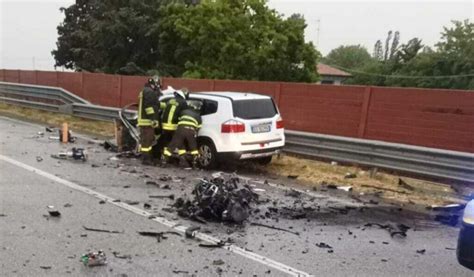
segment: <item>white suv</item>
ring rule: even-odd
[[[190,94],[189,101],[202,101],[202,127],[198,134],[198,141],[201,154],[201,166],[205,168],[213,168],[221,161],[225,161],[229,159],[240,160],[254,159],[263,165],[271,162],[272,156],[279,153],[285,144],[285,139],[283,121],[276,105],[271,97],[252,93],[222,92],[202,92]],[[165,101],[173,96],[166,92],[160,100]]]

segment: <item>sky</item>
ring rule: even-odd
[[[296,13],[302,14],[306,20],[308,26],[305,33],[307,41],[312,41],[323,55],[329,54],[330,50],[342,45],[359,44],[366,47],[371,54],[374,44],[378,39],[385,40],[388,30],[399,31],[401,44],[414,37],[420,37],[426,45],[433,46],[439,39],[443,26],[449,26],[451,20],[460,20],[469,19],[474,22],[474,0],[453,1],[401,0],[365,0],[269,0],[268,6],[287,16]],[[75,1],[71,0],[0,0],[0,68],[7,69],[21,69],[54,70],[54,60],[51,54],[57,39],[57,25],[63,20],[63,14],[59,12],[60,7],[71,5]]]

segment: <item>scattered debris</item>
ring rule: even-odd
[[[421,254],[425,254],[426,250],[427,249],[419,249],[421,250],[416,250],[416,253]]]
[[[402,224],[397,224],[389,223],[382,225],[384,224],[372,223],[368,223],[364,225],[364,227],[368,227],[377,226],[388,231],[389,232],[391,237],[393,237],[397,235],[402,237],[406,237],[407,236],[407,232],[410,228],[409,226]]]
[[[75,148],[75,147],[70,150],[72,151],[60,152],[56,155],[51,155],[52,158],[61,159],[67,159],[71,158],[75,160],[87,161],[87,155],[86,151],[82,148]]]
[[[337,166],[338,164],[338,162],[334,161],[332,161],[331,164],[333,166]]]
[[[124,233],[122,230],[122,232],[114,230],[99,229],[95,228],[91,228],[84,226],[83,227],[84,229],[88,231],[100,232],[109,233]]]
[[[168,198],[172,200],[173,200],[175,199],[175,195],[173,194],[169,194],[171,195],[149,195],[149,198],[157,198],[161,199]]]
[[[90,252],[81,256],[81,262],[85,265],[90,267],[95,266],[99,266],[106,265],[107,263],[106,257],[105,253],[101,250],[97,251],[99,252]]]
[[[381,259],[382,262],[388,262],[388,260],[386,259]]]
[[[332,249],[333,247],[323,242],[319,242],[321,243],[316,243],[315,245],[320,248],[327,249]]]
[[[47,206],[49,215],[52,217],[60,217],[61,215],[61,213],[53,206]]]
[[[36,156],[37,163],[38,162],[44,161],[42,160],[44,159],[40,156]]]
[[[207,220],[228,221],[237,223],[241,223],[250,216],[251,204],[258,201],[258,194],[254,193],[248,185],[241,186],[239,177],[231,177],[226,180],[223,178],[215,178],[210,180],[202,179],[196,184],[193,190],[194,200],[185,200],[181,198],[177,199],[173,206],[177,208],[178,215],[202,222],[204,218]]]
[[[168,234],[172,234],[174,235],[181,236],[181,234],[177,232],[173,231],[156,232],[144,231],[139,231],[141,232],[137,232],[142,236],[144,236],[155,237],[157,240],[157,242],[162,242],[160,241],[168,238],[168,237],[164,235]]]
[[[348,179],[357,178],[357,175],[355,173],[351,173],[349,172],[345,174],[344,179]]]
[[[189,271],[179,270],[173,270],[172,272],[176,274],[189,274]]]
[[[251,189],[255,192],[265,192],[266,190],[265,189],[257,188],[255,188]]]
[[[129,205],[137,205],[140,203],[137,201],[132,201],[128,200],[123,202]]]
[[[463,204],[450,204],[446,205],[433,205],[426,208],[433,210],[434,211],[456,212],[463,210],[465,207],[465,205]]]
[[[131,255],[121,255],[120,252],[115,251],[111,253],[113,254],[115,258],[124,259],[130,259],[132,258]]]
[[[143,209],[151,209],[151,205],[147,203],[144,203],[143,207],[145,208]]]
[[[66,205],[65,203],[63,207],[68,208],[74,206],[72,204],[68,203],[66,203]]]
[[[294,189],[289,189],[291,190],[286,191],[285,195],[288,196],[296,198],[299,198],[301,196],[301,192],[298,191]]]
[[[296,179],[300,176],[296,175],[288,175],[287,178],[290,179]]]
[[[213,244],[205,244],[201,243],[198,245],[199,247],[208,248],[220,248],[224,246],[225,246],[225,242],[221,241],[217,242],[219,243]]]
[[[54,132],[55,128],[53,127],[45,127],[45,131],[48,132]]]
[[[103,146],[105,150],[113,152],[118,152],[118,146],[112,142],[108,140],[106,140],[100,145]]]
[[[352,186],[338,186],[337,189],[346,191],[347,192],[352,191]]]
[[[221,259],[217,259],[219,260],[214,260],[213,263],[213,265],[223,265],[226,263]]]
[[[105,204],[107,202],[105,200],[101,200],[100,199],[99,204]]]
[[[146,183],[146,185],[153,185],[159,187],[161,186],[157,183],[158,182],[148,180],[144,183]]]
[[[250,225],[255,226],[265,227],[270,229],[282,231],[290,233],[298,236],[300,235],[299,232],[297,232],[282,228],[273,226],[260,223],[255,222],[251,222]]]
[[[398,185],[403,188],[411,191],[414,191],[415,189],[414,187],[410,185],[402,179],[400,177],[398,180]]]
[[[192,226],[190,227],[185,230],[185,234],[186,238],[194,238],[198,230],[200,230],[200,227],[196,226]]]
[[[52,268],[52,266],[40,266],[41,270],[42,269],[48,270]]]

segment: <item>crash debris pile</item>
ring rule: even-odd
[[[192,193],[195,199],[191,200],[178,198],[174,205],[180,216],[204,222],[208,220],[225,221],[237,223],[241,223],[248,218],[251,212],[252,204],[257,203],[258,199],[258,195],[252,191],[248,185],[241,185],[239,177],[232,177],[225,179],[221,177],[217,177],[209,180],[205,179],[200,180],[195,186]]]

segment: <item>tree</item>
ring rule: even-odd
[[[293,81],[314,82],[317,78],[315,70],[319,54],[311,43],[306,43],[304,39],[305,19],[298,14],[285,19],[275,11],[268,8],[265,0],[222,0],[214,1],[208,0],[194,6],[187,6],[177,1],[165,6],[161,11],[160,36],[162,42],[159,50],[161,59],[160,70],[169,72],[173,76],[184,76],[194,78],[240,79]]]
[[[388,60],[389,54],[390,48],[389,50],[390,41],[392,37],[392,33],[394,33],[390,30],[388,33],[385,43],[385,47],[384,58],[385,61]]]
[[[383,60],[383,49],[381,40],[377,40],[377,41],[374,46],[373,57],[375,59],[381,61],[379,60]]]
[[[349,45],[347,46],[339,46],[338,48],[331,50],[329,54],[324,58],[324,62],[330,65],[335,65],[343,68],[350,69],[354,69],[359,68],[363,66],[367,63],[371,61],[372,59],[366,48],[360,45]]]
[[[294,15],[285,19],[275,11],[268,8],[265,0],[167,0],[155,1],[133,0],[78,0],[76,4],[62,10],[65,14],[65,20],[58,28],[57,49],[52,52],[58,66],[64,66],[71,69],[98,72],[129,74],[142,74],[159,71],[161,75],[202,78],[272,80],[313,82],[317,79],[316,64],[319,54],[311,43],[306,43],[304,38],[305,20],[301,15]]]
[[[79,0],[74,4],[61,10],[65,15],[65,19],[58,27],[58,34],[57,49],[52,51],[57,66],[63,66],[70,69],[112,73],[139,74],[156,67],[159,39],[157,28],[158,13],[161,1],[123,0]]]
[[[397,51],[398,51],[398,47],[400,35],[399,31],[396,31],[393,38],[392,43],[390,50],[389,59],[392,59]]]

